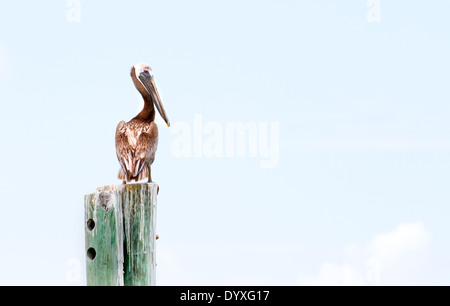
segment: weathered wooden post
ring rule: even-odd
[[[85,232],[87,285],[115,285],[119,286],[148,285],[155,285],[155,258],[156,198],[159,186],[154,183],[114,185],[97,188],[97,192],[85,196]]]

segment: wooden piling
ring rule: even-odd
[[[154,183],[146,183],[142,184],[112,185],[98,188],[96,193],[85,195],[85,230],[86,264],[87,285],[123,286],[144,285],[155,285],[155,258],[156,198],[158,191],[158,185]]]

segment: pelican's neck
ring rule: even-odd
[[[135,71],[135,70],[134,66],[131,71],[131,76],[134,84],[137,90],[139,91],[143,98],[144,102],[144,106],[142,110],[135,118],[137,118],[148,121],[154,121],[155,117],[155,110],[153,102],[153,99],[149,92],[145,89],[141,82],[137,79]]]
[[[148,121],[154,121],[155,119],[155,111],[154,106],[152,101],[144,98],[144,106],[142,110],[135,118],[137,118]]]

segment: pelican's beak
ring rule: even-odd
[[[153,101],[155,106],[163,119],[170,128],[170,123],[163,106],[153,77],[149,74],[144,72],[141,72],[139,76],[140,81],[153,98]]]

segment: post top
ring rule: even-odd
[[[107,185],[100,187],[96,188],[97,192],[110,191],[117,191],[124,190],[124,189],[129,191],[138,189],[146,185],[150,188],[155,187],[159,189],[159,185],[157,183],[151,182],[152,183],[145,182],[147,183],[124,184],[116,185]]]

